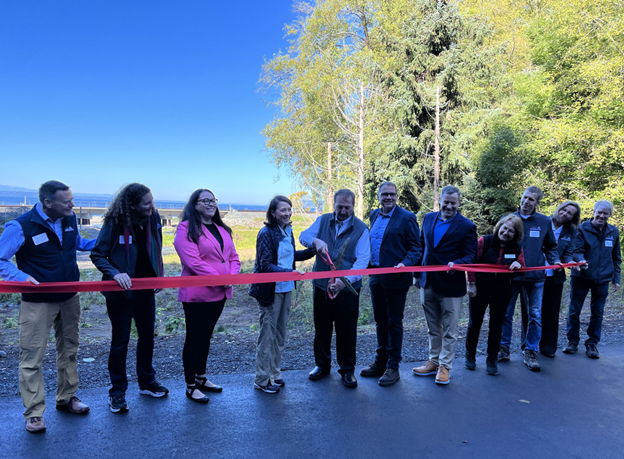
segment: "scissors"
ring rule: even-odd
[[[332,261],[328,253],[318,253],[322,260],[330,266],[331,271],[336,271],[337,269],[335,265]],[[358,295],[358,292],[354,289],[349,280],[348,280],[343,276],[338,277],[344,284],[353,294]],[[336,295],[331,291],[330,287],[336,282],[336,278],[331,278],[328,283],[327,289],[327,293],[330,299],[335,299]],[[340,251],[336,262],[339,266],[343,256],[350,239],[347,239]]]

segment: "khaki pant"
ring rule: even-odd
[[[20,348],[19,381],[21,395],[25,409],[24,415],[26,418],[42,416],[45,410],[45,391],[42,366],[51,327],[54,326],[57,356],[57,383],[56,404],[63,404],[68,402],[78,388],[77,355],[79,339],[80,305],[78,293],[71,298],[62,302],[51,303],[22,301],[19,317],[20,331],[19,330]]]
[[[434,292],[431,287],[421,290],[423,307],[428,327],[430,355],[430,361],[437,365],[441,365],[450,370],[452,367],[452,362],[454,358],[458,339],[458,329],[459,315],[462,302],[462,297],[445,297]]]
[[[285,349],[288,320],[291,303],[291,291],[283,293],[275,293],[273,304],[268,306],[259,306],[260,330],[257,346],[256,372],[255,383],[263,386],[282,378],[281,371],[281,363],[283,350]]]

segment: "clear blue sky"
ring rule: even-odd
[[[256,89],[264,57],[269,59],[280,49],[287,49],[283,25],[293,21],[292,0],[242,0],[227,2],[200,0],[57,0],[51,1],[13,0],[0,2],[0,184],[34,188],[47,179],[59,179],[71,185],[74,192],[114,193],[121,185],[136,181],[150,186],[156,199],[186,200],[193,190],[202,186],[212,189],[222,202],[265,204],[275,194],[289,194],[297,190],[289,176],[269,162],[260,130],[274,117]]]

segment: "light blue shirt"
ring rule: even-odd
[[[371,253],[371,265],[375,266],[379,266],[380,260],[380,252],[381,244],[385,231],[396,206],[386,215],[380,211],[377,215],[376,219],[370,231]]]
[[[6,281],[26,281],[29,275],[21,271],[9,260],[17,253],[24,243],[25,239],[21,225],[16,220],[12,220],[6,223],[4,231],[0,237],[0,276]],[[63,231],[62,226],[62,217],[54,221],[42,211],[41,204],[37,204],[36,209],[41,216],[59,238],[62,244]],[[95,239],[83,239],[78,231],[76,242],[77,250],[84,251],[91,251],[95,244]]]
[[[355,252],[356,260],[351,269],[366,269],[368,266],[370,258],[370,251],[369,232],[366,228],[357,243]],[[318,217],[310,227],[302,232],[299,239],[300,243],[307,248],[313,248],[313,242],[318,236],[320,229],[320,223],[321,217]],[[336,234],[338,235],[345,231],[349,224],[352,216],[339,225],[334,212],[333,218],[336,222]],[[345,276],[352,284],[360,280],[362,276]]]
[[[291,242],[292,227],[287,225],[285,229],[278,227],[284,237],[278,246],[278,267],[289,269],[293,267],[295,250]],[[284,281],[282,282],[276,282],[275,293],[284,293],[292,291],[294,288],[294,281]]]

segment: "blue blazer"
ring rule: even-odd
[[[422,226],[421,243],[424,249],[421,266],[446,265],[450,262],[457,264],[474,264],[477,254],[477,233],[475,223],[458,213],[451,222],[447,230],[435,248],[434,245],[434,227],[440,212],[432,212],[425,215]],[[463,297],[466,293],[466,280],[464,272],[455,272],[451,274],[444,272],[420,273],[420,286],[424,288],[430,286],[434,292],[445,297]]]
[[[407,266],[417,266],[422,256],[419,227],[414,214],[400,207],[396,206],[385,230],[380,247],[380,254],[379,267],[395,267],[399,262]],[[409,288],[412,284],[412,273],[398,273],[396,274],[370,275],[369,284],[381,283],[384,288]],[[370,228],[372,229],[376,219],[379,215],[381,209],[374,209],[370,215]]]

